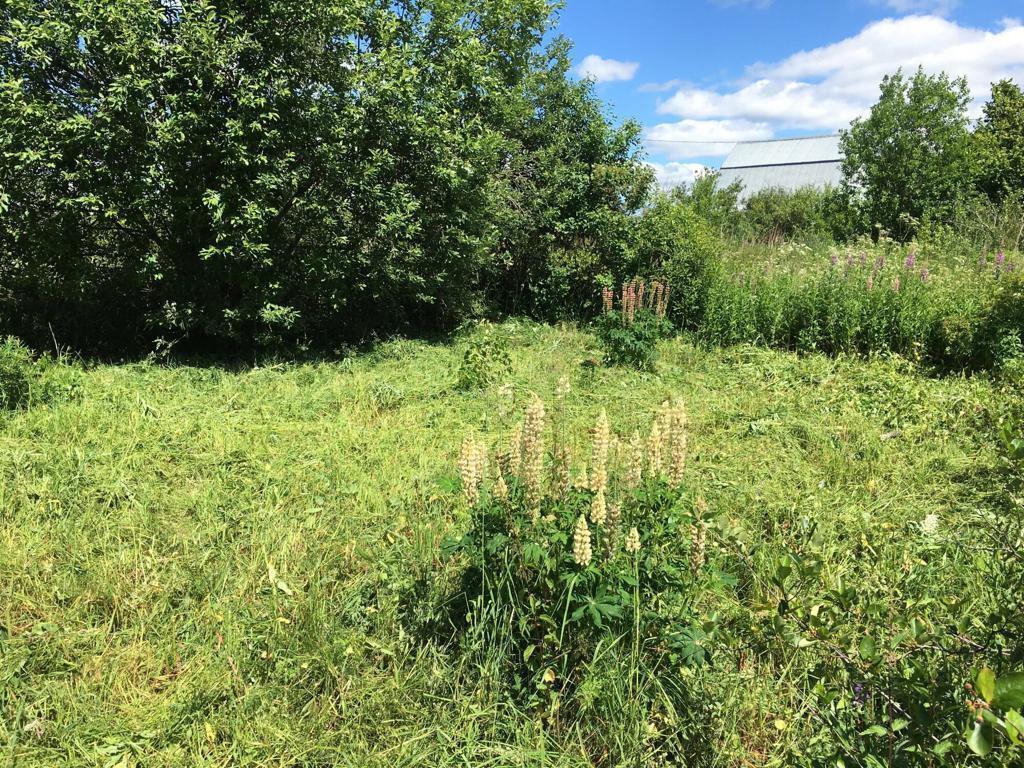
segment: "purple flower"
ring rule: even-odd
[[[997,254],[995,258],[995,263],[997,268],[1002,267],[1005,262],[1005,254],[1001,249]]]
[[[867,254],[865,251],[861,251],[859,261],[861,266],[865,265],[867,261]]]
[[[885,259],[884,255],[880,255],[875,262],[875,271],[878,272],[884,269],[885,265]]]
[[[916,252],[912,247],[908,253],[905,259],[904,264],[904,268],[908,270],[914,269],[916,262]]]
[[[853,705],[857,707],[862,707],[867,703],[868,695],[864,685],[858,682],[853,685]]]

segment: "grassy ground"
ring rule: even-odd
[[[399,340],[343,362],[226,370],[218,367],[102,366],[86,371],[78,398],[0,416],[0,763],[15,766],[87,765],[432,766],[591,765],[580,735],[555,733],[474,683],[458,660],[404,632],[399,601],[387,583],[436,564],[438,542],[465,514],[450,480],[463,433],[475,427],[491,438],[506,432],[532,391],[550,400],[559,376],[572,377],[569,413],[580,445],[601,407],[621,435],[649,422],[652,410],[668,395],[682,395],[691,414],[690,482],[723,516],[755,537],[781,536],[813,519],[836,546],[829,568],[854,570],[856,543],[884,540],[894,584],[905,578],[903,541],[929,513],[940,516],[940,535],[954,544],[972,509],[986,502],[976,475],[995,463],[994,425],[1020,398],[986,379],[922,378],[899,360],[866,362],[797,356],[744,347],[708,352],[676,340],[665,345],[655,375],[579,364],[588,357],[589,336],[573,330],[511,323],[499,328],[510,344],[512,396],[495,385],[476,392],[454,388],[465,341],[441,345]],[[818,727],[803,709],[803,685],[792,661],[766,659],[761,663],[722,667],[703,683],[718,699],[703,738],[716,746],[707,764],[744,765],[784,761],[801,735]]]

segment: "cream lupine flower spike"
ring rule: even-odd
[[[624,547],[627,552],[634,554],[640,552],[641,544],[639,533],[636,527],[632,527],[628,533],[625,540]]]
[[[687,458],[687,415],[685,406],[681,400],[677,400],[668,412],[669,430],[669,478],[671,483],[677,486],[682,482]]]
[[[575,527],[573,541],[573,557],[575,562],[582,567],[586,567],[591,563],[592,557],[592,551],[591,536],[588,524],[585,515],[581,514]]]
[[[607,467],[611,433],[607,413],[603,408],[599,415],[593,431],[592,466],[590,478],[591,491],[597,492],[606,490],[608,477]]]
[[[486,461],[486,451],[483,445],[478,442],[471,436],[467,436],[463,441],[460,452],[459,465],[459,471],[465,497],[470,506],[475,506],[479,499],[479,494],[484,474]]]
[[[536,508],[539,504],[540,500],[544,458],[544,440],[543,435],[545,416],[544,404],[538,397],[534,396],[533,400],[526,410],[522,440],[522,474],[527,493],[527,501],[531,508]]]
[[[591,521],[596,525],[604,525],[607,518],[607,508],[604,490],[598,490],[594,496],[591,507]]]

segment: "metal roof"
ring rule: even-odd
[[[721,166],[719,184],[726,185],[739,181],[743,186],[741,200],[769,188],[793,190],[809,186],[821,189],[839,184],[842,178],[840,136],[819,136],[800,138],[738,143]]]

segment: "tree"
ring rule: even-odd
[[[1013,194],[1021,194],[1024,189],[1024,93],[1020,87],[1009,79],[993,84],[991,98],[984,107],[983,116],[975,132],[975,143],[978,160],[978,188],[995,201],[1000,201]]]
[[[0,9],[0,328],[42,342],[53,332],[61,343],[118,351],[162,337],[211,346],[305,339],[328,344],[377,332],[449,327],[477,307],[494,281],[524,274],[534,287],[549,270],[547,245],[576,249],[599,242],[600,262],[615,250],[645,177],[634,130],[615,130],[588,86],[570,81],[563,42],[544,47],[556,17],[553,0],[52,0],[8,0]],[[521,205],[523,217],[508,217],[509,204]]]
[[[965,78],[951,79],[944,73],[933,77],[919,70],[908,80],[901,71],[882,79],[880,97],[867,118],[856,120],[842,135],[844,190],[859,211],[863,224],[869,227],[880,226],[898,238],[911,236],[922,218],[949,221],[961,199],[969,193],[971,180],[970,137],[967,107],[970,96]]]

